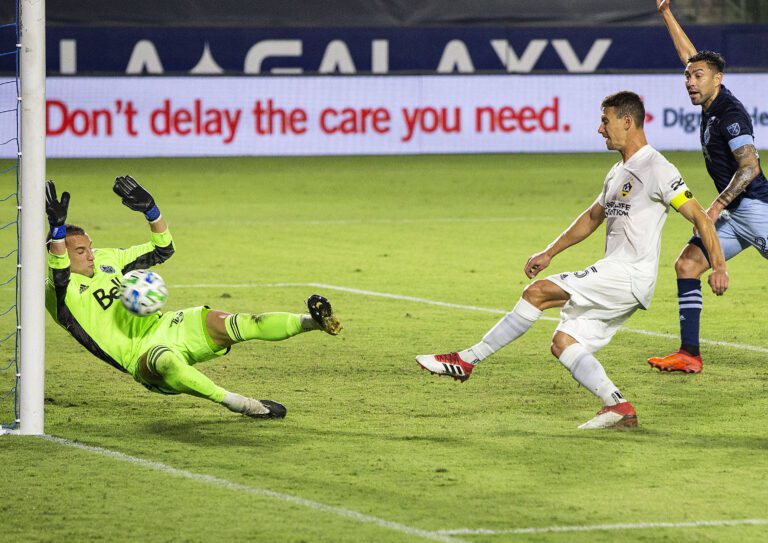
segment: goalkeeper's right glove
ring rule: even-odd
[[[121,197],[122,203],[130,209],[144,213],[148,221],[152,222],[156,220],[160,217],[160,212],[149,192],[145,189],[134,179],[130,175],[120,177],[116,177],[113,188],[113,192]]]
[[[51,238],[54,240],[63,240],[66,236],[66,221],[70,195],[68,192],[63,192],[60,199],[57,199],[56,187],[54,181],[46,181],[46,211],[50,228]]]

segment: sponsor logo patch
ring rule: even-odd
[[[683,182],[682,178],[678,178],[672,182],[670,186],[673,191],[674,191],[680,188],[684,185],[684,180]]]
[[[610,201],[606,202],[605,211],[605,216],[608,217],[629,216],[629,212],[631,208],[631,204],[618,201]]]
[[[727,127],[727,130],[730,135],[735,136],[739,135],[741,130],[740,127],[739,123],[733,123]]]
[[[115,273],[115,268],[109,265],[100,265],[99,269],[103,272],[112,274]]]
[[[633,187],[632,181],[628,180],[622,187],[621,196],[623,198],[627,197],[630,193]]]
[[[114,286],[108,291],[102,288],[100,288],[92,292],[92,294],[103,310],[107,310],[112,305],[115,300],[119,299],[121,284],[119,279],[116,277],[110,280],[110,283]]]

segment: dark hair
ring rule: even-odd
[[[687,62],[691,63],[700,61],[704,61],[712,69],[717,73],[723,73],[726,63],[724,57],[720,54],[712,51],[702,50],[689,57]]]
[[[616,113],[618,117],[622,117],[629,114],[638,128],[642,128],[645,120],[645,110],[641,97],[635,93],[630,91],[620,91],[604,98],[601,105],[602,108],[612,107],[616,109]]]
[[[66,224],[66,237],[82,235],[86,235],[85,231],[82,227],[72,224]],[[52,240],[51,233],[49,232],[46,238],[46,243],[48,243]]]

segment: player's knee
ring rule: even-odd
[[[560,355],[562,351],[561,347],[556,343],[554,339],[553,339],[550,346],[550,351],[551,353],[554,357],[559,359]]]
[[[147,356],[147,365],[153,373],[161,377],[165,377],[171,374],[177,370],[179,365],[184,363],[166,346],[162,345],[157,345],[148,351]]]
[[[538,280],[531,283],[523,289],[522,298],[531,304],[537,307],[541,304],[545,297],[542,280]]]
[[[688,278],[699,277],[707,268],[702,266],[704,265],[695,259],[684,254],[679,256],[675,263],[675,270],[677,277],[684,278]]]
[[[560,334],[556,333],[553,337],[551,342],[550,349],[551,352],[554,357],[559,359],[562,353],[569,345],[569,344]]]

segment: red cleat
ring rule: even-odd
[[[702,367],[703,363],[700,355],[696,356],[692,355],[681,349],[682,350],[662,358],[649,358],[647,363],[660,371],[673,372],[698,373],[702,372]]]
[[[637,418],[636,413],[632,405],[628,402],[624,402],[611,406],[605,406],[598,412],[596,416],[578,427],[580,429],[596,429],[619,428],[629,428],[637,426]]]
[[[416,358],[417,363],[432,374],[449,376],[456,380],[463,382],[469,378],[474,368],[473,364],[463,361],[457,352],[452,353],[432,355],[418,355]]]

